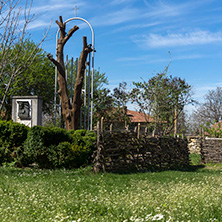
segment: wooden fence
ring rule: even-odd
[[[179,138],[167,137],[169,138],[159,137],[149,137],[145,132],[142,136],[138,126],[136,131],[131,131],[127,130],[123,131],[113,131],[112,126],[110,127],[110,131],[103,131],[103,125],[100,129],[100,125],[98,122],[97,127],[97,149],[94,155],[94,171],[96,172],[100,171],[117,172],[144,171],[156,169],[175,169],[184,167],[189,165],[189,151],[187,145],[187,140]]]
[[[202,162],[205,163],[222,163],[222,138],[204,138],[202,146],[201,151]]]

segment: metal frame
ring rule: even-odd
[[[91,30],[92,36],[92,56],[91,60],[92,60],[91,64],[92,68],[91,73],[91,107],[90,124],[90,130],[92,130],[93,114],[93,87],[94,69],[94,61],[95,43],[95,36],[94,31],[90,23],[86,20],[80,17],[74,17],[65,21],[64,24],[65,24],[73,20],[80,20],[86,23],[87,23]],[[54,101],[54,125],[56,125],[56,110],[57,102],[56,104],[57,87],[57,68],[55,65],[55,84]],[[56,48],[57,46],[58,37],[59,35],[60,29],[58,29],[56,36]]]

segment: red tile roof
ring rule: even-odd
[[[129,118],[131,122],[136,122],[141,123],[149,121],[147,122],[153,122],[153,117],[152,117],[148,115],[143,114],[145,113],[135,111],[127,110],[127,115]]]
[[[211,130],[213,128],[218,129],[220,125],[220,128],[222,128],[222,121],[214,123],[211,127]]]

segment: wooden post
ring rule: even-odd
[[[104,117],[101,117],[101,133],[103,133],[104,129]]]
[[[112,134],[113,126],[112,122],[110,125],[110,134]]]
[[[146,125],[145,130],[144,132],[145,134],[146,137],[148,132],[148,127]]]
[[[97,149],[98,149],[100,141],[100,123],[98,120],[97,125]]]
[[[140,135],[140,123],[138,123],[137,138],[139,139]]]
[[[155,128],[152,133],[152,137],[155,137]]]

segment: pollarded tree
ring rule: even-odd
[[[84,73],[86,68],[86,62],[88,54],[92,51],[91,45],[87,45],[87,38],[83,36],[83,48],[80,56],[78,62],[78,67],[75,85],[74,90],[73,104],[71,106],[68,94],[66,77],[65,76],[64,56],[63,51],[64,47],[67,42],[71,37],[75,31],[79,30],[78,26],[74,26],[74,27],[70,29],[68,33],[66,33],[66,25],[63,21],[62,16],[60,16],[58,21],[57,19],[56,22],[58,25],[60,30],[60,34],[56,50],[56,61],[51,54],[48,54],[48,58],[56,65],[58,72],[58,80],[59,88],[58,93],[61,103],[63,120],[64,120],[67,130],[71,129],[78,130],[79,122],[79,118],[81,110],[81,105],[82,103],[81,96],[84,77]]]

